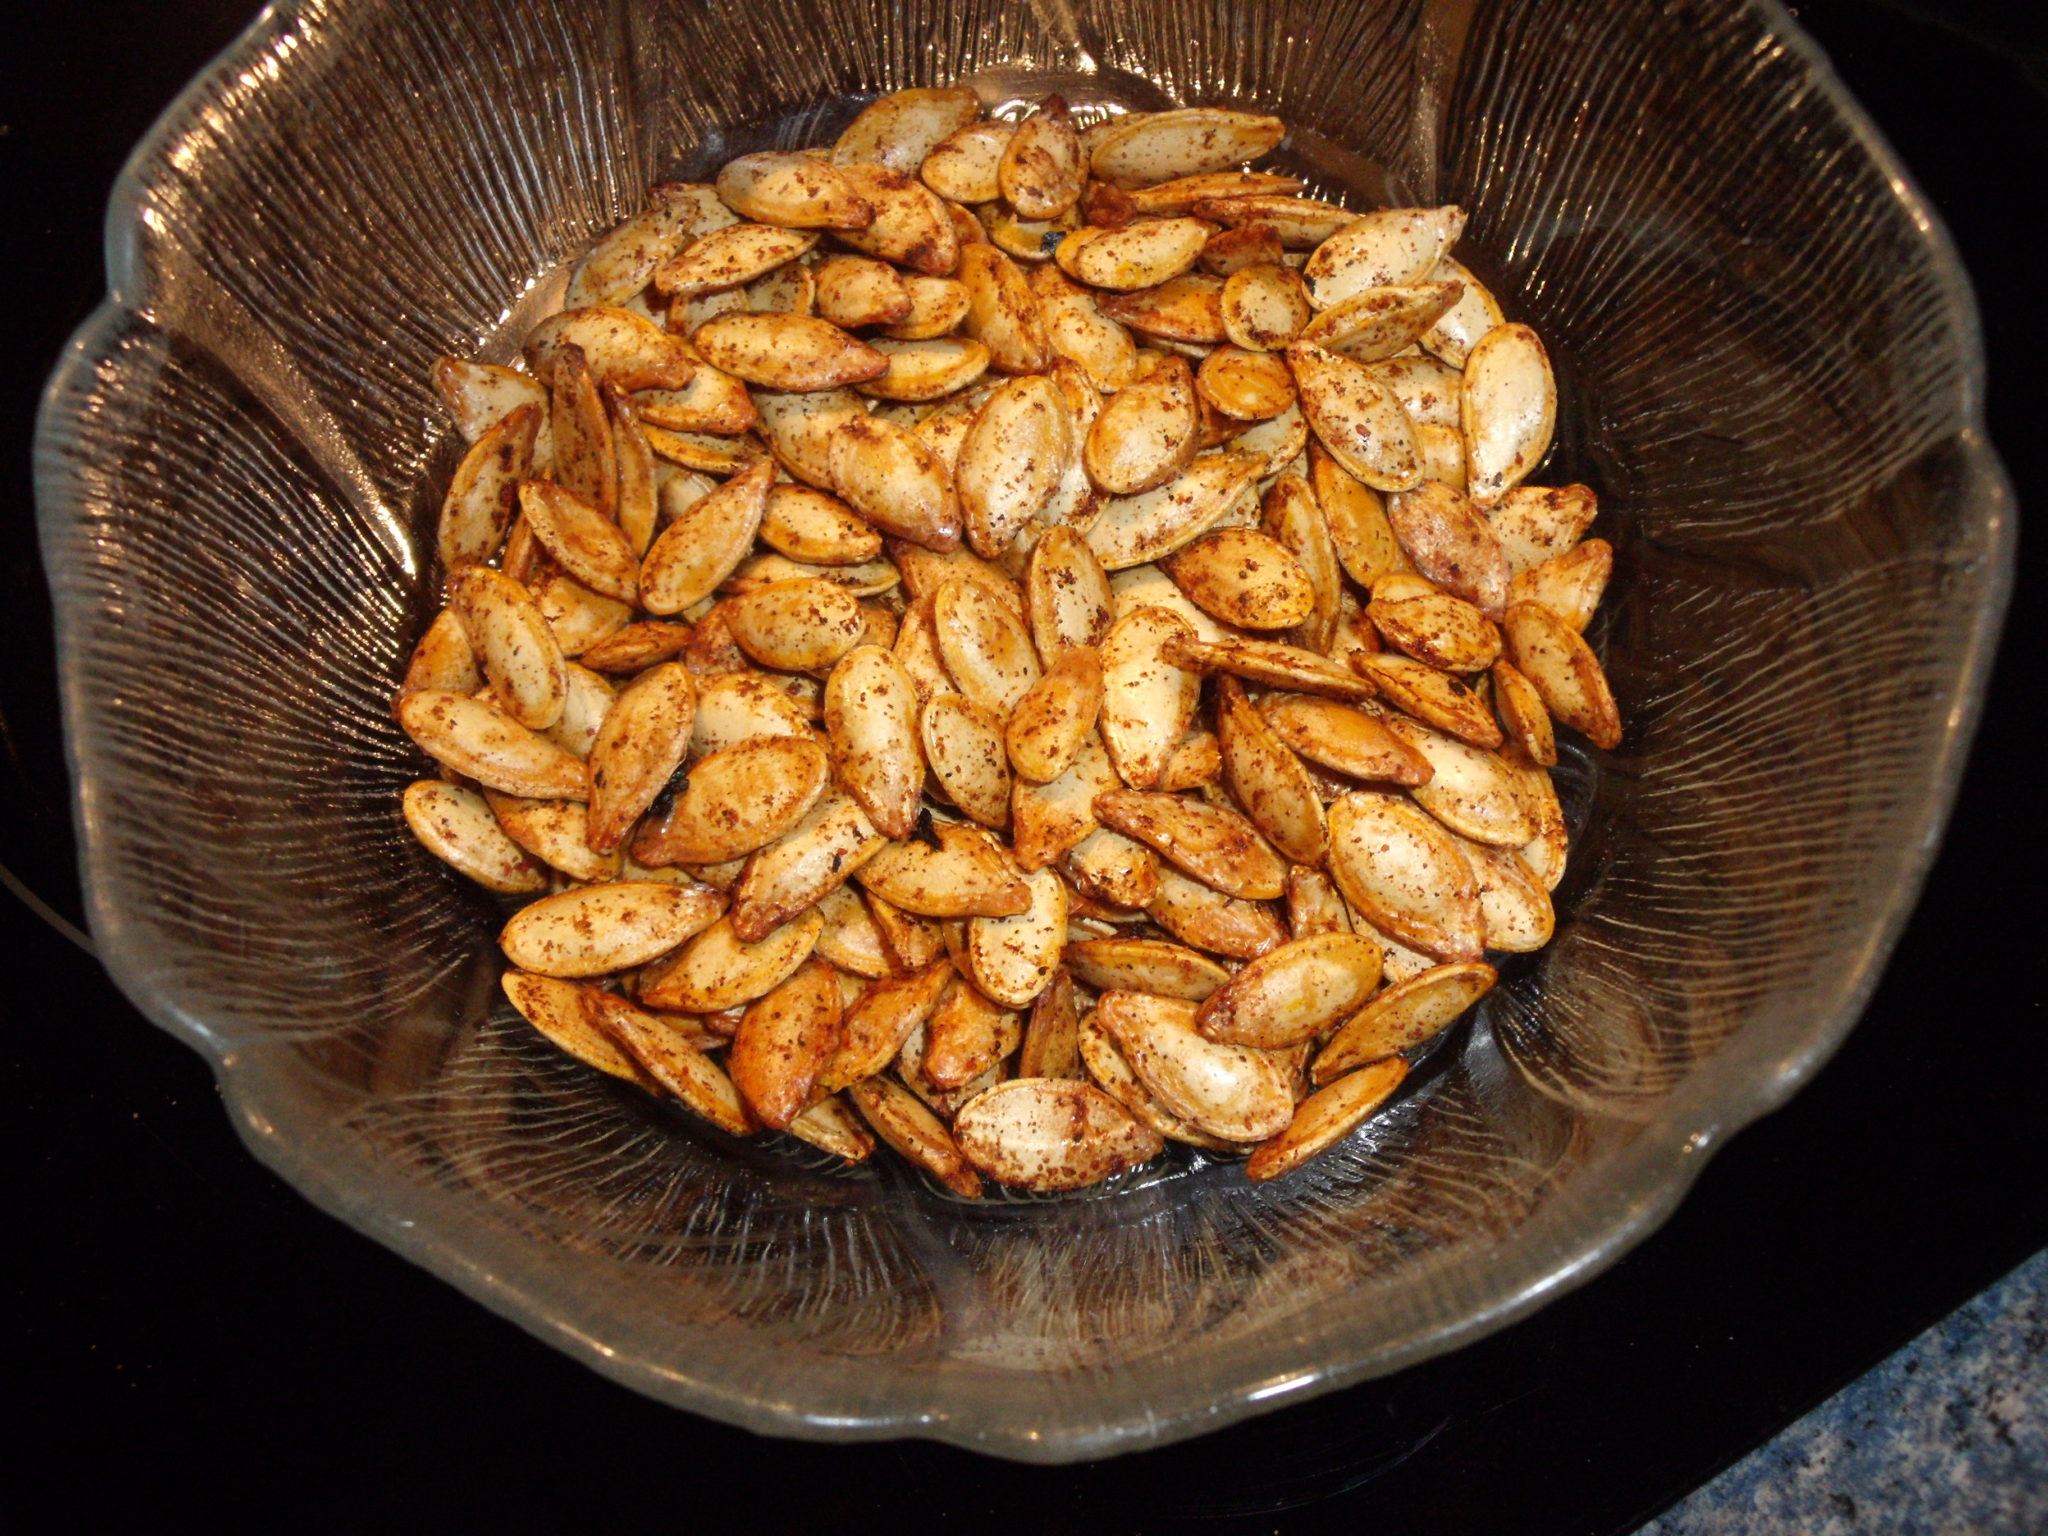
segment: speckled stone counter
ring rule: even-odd
[[[2037,1536],[2048,1529],[2048,1253],[2044,1251],[1640,1531],[1637,1536],[1986,1536]]]

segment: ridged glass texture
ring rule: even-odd
[[[250,1147],[315,1201],[599,1369],[654,1396],[764,1430],[830,1438],[916,1433],[1022,1458],[1061,1460],[1172,1438],[1452,1348],[1594,1272],[1669,1213],[1712,1146],[1808,1078],[1848,1029],[1911,902],[1952,793],[2008,583],[2012,509],[1981,431],[1976,317],[1952,251],[1882,145],[1781,9],[1742,0],[1035,0],[306,1],[273,7],[173,108],[130,164],[109,216],[110,295],[55,374],[40,436],[41,509],[94,929],[116,979],[150,1016],[209,1056]],[[1554,945],[1514,962],[1481,1016],[1446,1039],[1393,1110],[1309,1171],[1256,1189],[1234,1167],[1176,1166],[1086,1199],[958,1203],[886,1166],[835,1173],[803,1153],[729,1143],[556,1055],[495,1000],[494,908],[410,842],[396,806],[418,763],[387,705],[428,607],[429,518],[457,448],[426,381],[437,352],[505,356],[551,278],[657,176],[700,173],[741,149],[819,140],[877,90],[965,79],[999,103],[1057,82],[1078,105],[1245,104],[1299,125],[1290,155],[1330,195],[1456,200],[1473,212],[1463,252],[1550,344],[1564,383],[1559,446],[1543,479],[1595,484],[1618,573],[1598,634],[1629,728],[1624,749],[1567,764],[1577,840]]]

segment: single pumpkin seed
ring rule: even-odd
[[[1536,686],[1552,716],[1581,733],[1596,746],[1610,751],[1620,745],[1622,727],[1616,702],[1596,655],[1566,620],[1540,602],[1517,601],[1509,606],[1502,625],[1509,660]]]
[[[1065,969],[1060,969],[1033,1003],[1018,1056],[1017,1067],[1019,1078],[1084,1079],[1084,1071],[1079,1055],[1078,1016],[1072,979]]]
[[[1467,450],[1469,494],[1477,507],[1490,507],[1538,467],[1549,449],[1554,429],[1557,403],[1556,387],[1547,352],[1535,331],[1526,325],[1510,324],[1494,328],[1473,347],[1463,370],[1459,420]]]
[[[590,848],[587,807],[577,802],[527,799],[488,791],[485,796],[489,809],[502,829],[519,846],[571,878],[589,884],[621,879],[623,858],[617,850],[600,853]]]
[[[402,796],[402,813],[415,838],[436,857],[487,889],[504,894],[522,894],[544,889],[548,880],[542,865],[501,826],[483,797],[474,791],[439,780],[422,780],[409,785]]]
[[[1414,285],[1425,280],[1462,231],[1465,221],[1464,210],[1450,206],[1434,208],[1388,208],[1357,217],[1334,232],[1312,252],[1304,269],[1317,308],[1329,309],[1371,288]]]
[[[992,394],[968,430],[961,444],[955,478],[969,545],[986,559],[1002,554],[1021,529],[1040,516],[1058,488],[1076,448],[1071,413],[1054,383],[1040,374],[1011,379]]]
[[[1364,791],[1344,795],[1329,808],[1330,849],[1327,867],[1347,902],[1379,928],[1443,960],[1477,960],[1483,950],[1483,925],[1471,872],[1451,835],[1405,797]]]
[[[1254,1141],[1279,1133],[1295,1113],[1293,1090],[1277,1058],[1265,1052],[1207,1040],[1194,1028],[1195,1004],[1133,992],[1109,991],[1098,1001],[1097,1016],[1139,1079],[1169,1113],[1185,1118],[1207,1133],[1231,1141]]]
[[[654,271],[653,283],[658,292],[673,298],[689,298],[718,290],[738,288],[808,253],[819,241],[816,231],[792,230],[756,223],[740,223],[710,231]]]
[[[1064,237],[1053,258],[1071,276],[1092,288],[1127,291],[1157,287],[1193,267],[1213,226],[1199,219],[1167,219],[1131,225],[1117,231],[1085,226]]]
[[[946,136],[981,117],[981,105],[973,90],[958,86],[945,88],[910,88],[889,93],[866,106],[835,142],[830,159],[836,165],[871,163],[904,175],[912,175]]]
[[[644,673],[618,695],[600,727],[588,757],[589,845],[603,853],[619,846],[632,825],[668,783],[686,755],[691,739],[696,698],[695,678],[683,664],[671,662]]]
[[[1344,1074],[1301,1102],[1287,1128],[1255,1148],[1246,1165],[1246,1176],[1254,1182],[1268,1181],[1290,1172],[1318,1156],[1350,1134],[1383,1105],[1407,1076],[1407,1064],[1396,1057]]]
[[[1515,848],[1527,842],[1535,830],[1518,797],[1510,768],[1498,756],[1404,717],[1390,714],[1385,719],[1386,728],[1430,764],[1431,778],[1410,790],[1415,801],[1453,831],[1477,842]]]
[[[1462,290],[1457,282],[1426,282],[1412,285],[1369,288],[1327,308],[1298,328],[1299,338],[1365,364],[1392,358],[1414,342],[1437,320],[1453,306]]]
[[[1195,454],[1199,421],[1193,376],[1184,360],[1175,358],[1144,379],[1116,392],[1103,406],[1087,433],[1081,459],[1093,484],[1115,495],[1132,495],[1164,484],[1184,469]]]
[[[1054,219],[1069,210],[1079,198],[1088,167],[1072,117],[1062,97],[1049,96],[1021,122],[1001,152],[998,165],[998,184],[1002,196],[1022,216],[1029,219]]]
[[[1265,630],[1287,629],[1306,621],[1314,610],[1316,594],[1307,570],[1288,548],[1270,535],[1249,528],[1227,527],[1208,532],[1162,560],[1162,567],[1189,598],[1221,621],[1242,628]]]
[[[639,998],[643,1006],[707,1015],[745,1004],[768,994],[796,971],[813,950],[824,923],[817,911],[808,910],[750,944],[735,936],[730,915],[721,917],[679,950],[644,968],[639,979]]]
[[[1273,699],[1263,711],[1264,722],[1282,742],[1309,761],[1354,778],[1412,786],[1427,783],[1433,771],[1428,760],[1387,727],[1381,719],[1332,700],[1293,693]]]
[[[1166,658],[1184,668],[1223,672],[1265,685],[1341,699],[1361,700],[1373,697],[1375,686],[1365,678],[1303,648],[1279,642],[1239,638],[1206,643],[1182,636],[1167,643]]]
[[[1157,783],[1168,754],[1191,725],[1200,693],[1200,675],[1168,660],[1163,651],[1170,642],[1193,639],[1191,628],[1178,615],[1162,608],[1140,607],[1115,621],[1101,646],[1102,700],[1099,717],[1101,737],[1122,780],[1137,789],[1148,789]]]
[[[1604,539],[1589,539],[1565,552],[1545,560],[1516,576],[1509,586],[1509,602],[1536,602],[1550,609],[1572,629],[1582,631],[1590,621],[1612,573],[1613,549]]]
[[[1514,577],[1549,559],[1564,554],[1582,539],[1598,513],[1595,493],[1585,485],[1574,484],[1556,488],[1519,485],[1508,491],[1485,512],[1504,548]]]
[[[584,1000],[593,1023],[625,1049],[647,1076],[695,1112],[731,1135],[747,1136],[757,1128],[744,1100],[728,1074],[689,1038],[679,1020],[650,1013],[613,994],[596,990],[586,990]]]
[[[943,1123],[907,1089],[879,1075],[849,1088],[847,1093],[874,1131],[903,1157],[961,1197],[976,1198],[982,1193],[981,1183]]]
[[[1090,168],[1098,178],[1127,189],[1142,188],[1182,178],[1221,172],[1264,155],[1280,144],[1288,131],[1280,118],[1215,108],[1191,108],[1127,118],[1102,132],[1090,145]]]
[[[583,763],[554,742],[526,728],[496,706],[447,690],[427,688],[402,693],[395,708],[400,726],[430,756],[468,778],[505,793],[551,799],[585,800],[589,792]]]
[[[1490,990],[1497,977],[1492,966],[1474,961],[1434,967],[1383,990],[1333,1035],[1313,1064],[1312,1077],[1320,1086],[1375,1061],[1383,1060],[1420,1045],[1445,1029]]]
[[[601,595],[629,605],[638,600],[639,559],[618,525],[562,486],[541,481],[522,482],[518,492],[523,516],[541,545],[576,581]]]
[[[1380,581],[1365,612],[1379,635],[1394,648],[1419,661],[1444,670],[1467,673],[1485,669],[1499,657],[1502,643],[1499,627],[1474,605],[1417,579],[1388,580]]]
[[[1166,794],[1119,788],[1097,795],[1094,811],[1103,824],[1149,845],[1163,858],[1225,894],[1250,900],[1272,899],[1284,893],[1286,865],[1249,819],[1230,807]]]
[[[650,388],[680,389],[689,383],[694,369],[686,347],[651,320],[627,310],[602,305],[565,310],[543,321],[528,334],[523,351],[535,377],[543,383],[561,387],[561,366],[569,357],[569,348],[579,349],[592,380],[611,383],[626,391]]]
[[[1085,539],[1071,528],[1049,528],[1032,549],[1025,585],[1026,605],[1031,634],[1043,664],[1050,669],[1069,648],[1098,646],[1115,618],[1110,581]]]
[[[1263,460],[1249,452],[1199,453],[1178,475],[1153,489],[1130,496],[1111,498],[1084,537],[1104,569],[1114,572],[1155,560],[1193,540],[1217,521],[1263,472]]]
[[[1495,709],[1509,740],[1534,762],[1548,767],[1557,764],[1557,755],[1554,731],[1540,692],[1530,680],[1505,659],[1495,661],[1490,671]]]
[[[1008,1186],[1039,1192],[1068,1191],[1096,1184],[1143,1163],[1159,1153],[1163,1144],[1159,1133],[1142,1124],[1109,1095],[1087,1082],[1036,1077],[1016,1079],[989,1089],[962,1107],[952,1127],[963,1156],[988,1176]]]
[[[851,793],[828,792],[782,837],[751,855],[734,893],[732,923],[737,938],[744,943],[760,943],[772,930],[793,920],[845,881],[888,844]]]
[[[486,562],[496,555],[518,509],[518,484],[531,474],[535,443],[544,415],[538,405],[526,404],[513,408],[478,437],[458,466],[441,507],[436,549],[443,568],[452,571],[464,564]]]
[[[1408,490],[1421,482],[1420,467],[1411,423],[1395,394],[1363,365],[1309,343],[1290,344],[1285,351],[1296,380],[1301,410],[1311,430],[1341,467],[1377,491]]]
[[[1221,324],[1224,334],[1235,346],[1251,351],[1277,351],[1304,334],[1315,314],[1300,275],[1285,265],[1270,264],[1245,266],[1225,279],[1219,298]]]
[[[979,827],[956,823],[933,822],[936,846],[917,840],[888,843],[857,871],[862,884],[896,906],[928,917],[1017,916],[1031,907],[1030,889],[1006,850]]]
[[[908,175],[876,165],[857,163],[841,166],[857,193],[875,209],[875,219],[862,230],[837,232],[836,240],[857,250],[908,267],[927,276],[951,276],[960,260],[961,249],[952,219],[940,197]]]
[[[579,887],[532,902],[513,915],[499,934],[500,947],[516,967],[534,974],[559,977],[587,977],[612,973],[645,963],[678,947],[710,926],[725,908],[725,896],[707,887],[687,887],[652,881],[633,881]]]
[[[482,663],[484,675],[512,717],[531,729],[542,730],[557,723],[566,704],[568,684],[565,660],[547,620],[524,587],[485,566],[467,566],[458,572],[451,584],[454,605]]]
[[[933,450],[904,428],[879,418],[856,416],[840,422],[828,443],[830,483],[835,492],[883,533],[940,552],[956,550],[961,542],[961,515],[951,473]]]
[[[1489,749],[1498,748],[1505,739],[1497,721],[1479,698],[1457,679],[1424,663],[1400,654],[1359,655],[1353,657],[1354,668],[1374,683],[1387,701],[1403,712],[1474,745]]]
[[[738,156],[723,167],[715,180],[720,198],[743,218],[767,225],[796,229],[863,229],[874,220],[874,209],[861,197],[849,179],[828,161],[803,153],[767,151]]]
[[[1234,799],[1261,833],[1291,861],[1312,865],[1321,859],[1326,847],[1326,830],[1321,800],[1304,766],[1246,700],[1241,683],[1227,675],[1220,680],[1217,710],[1217,731],[1224,778]]]
[[[878,831],[888,838],[908,837],[916,823],[924,784],[924,761],[918,738],[918,703],[913,680],[888,651],[877,645],[861,645],[848,652],[833,668],[825,690],[825,719],[838,778],[858,799]]]
[[[708,363],[750,384],[774,390],[812,391],[838,388],[877,378],[889,370],[889,357],[830,322],[813,316],[782,313],[736,313],[719,316],[699,328],[692,339]]]
[[[1158,285],[1126,293],[1112,294],[1098,301],[1102,313],[1133,331],[1163,343],[1182,343],[1205,348],[1224,341],[1228,335],[1222,301],[1225,290],[1225,280],[1205,272],[1187,271]]]
[[[1042,674],[1033,648],[1021,620],[980,582],[956,578],[940,586],[933,600],[933,632],[950,677],[966,696],[1005,718]]]
[[[1005,151],[1017,129],[1013,123],[983,120],[964,123],[936,143],[924,158],[917,172],[925,185],[950,202],[973,205],[993,203],[1003,196],[998,175]]]
[[[1274,1051],[1303,1044],[1324,1033],[1335,1021],[1359,1008],[1381,982],[1381,950],[1370,940],[1345,931],[1295,939],[1248,963],[1202,1003],[1195,1020],[1196,1028],[1208,1039]]]
[[[1352,209],[1310,198],[1268,192],[1238,194],[1197,200],[1190,211],[1196,216],[1235,229],[1255,227],[1272,231],[1287,251],[1311,251],[1358,216]]]
[[[1395,494],[1388,501],[1388,519],[1419,573],[1443,590],[1497,619],[1507,604],[1510,571],[1503,545],[1487,519],[1456,489],[1439,481],[1424,479],[1416,488]]]
[[[805,734],[751,736],[694,761],[685,786],[665,812],[644,823],[632,842],[633,856],[645,865],[711,864],[740,859],[776,841],[798,824],[815,806],[826,788],[828,761],[825,749]]]
[[[554,1045],[581,1062],[617,1078],[643,1087],[651,1082],[634,1058],[596,1024],[587,999],[593,990],[565,980],[513,970],[502,975],[501,988],[519,1014]]]

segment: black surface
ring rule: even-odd
[[[826,1448],[762,1440],[648,1403],[588,1373],[311,1208],[241,1151],[200,1060],[142,1021],[83,954],[0,892],[0,1041],[13,1169],[5,1235],[9,1415],[0,1516],[21,1529],[101,1528],[122,1513],[311,1529],[659,1521],[767,1531],[872,1525],[1060,1531],[1622,1532],[1698,1484],[2048,1240],[2040,1094],[2048,1069],[2042,989],[2039,725],[2043,559],[2030,538],[1991,702],[1941,860],[1864,1022],[1811,1088],[1718,1155],[1677,1217],[1610,1272],[1520,1325],[1451,1357],[1179,1447],[1070,1470],[1025,1469],[915,1443]],[[12,14],[0,112],[0,208],[7,209],[0,575],[1,860],[74,916],[77,896],[55,738],[46,598],[34,557],[26,440],[35,397],[63,338],[101,294],[100,211],[120,159],[179,85],[238,30],[251,7],[226,0],[76,1]],[[1798,7],[1949,223],[1979,284],[1991,355],[1991,428],[2025,503],[2048,509],[2039,360],[2047,347],[2033,227],[2048,116],[2040,25],[1991,0],[1827,0]]]

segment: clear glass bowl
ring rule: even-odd
[[[1909,908],[1952,796],[2010,577],[2011,505],[1981,425],[1977,319],[1954,253],[1894,160],[1783,11],[1767,0],[1344,3],[1153,0],[304,1],[272,7],[173,107],[133,158],[109,211],[109,292],[51,381],[39,441],[40,506],[93,926],[112,973],[145,1013],[209,1057],[250,1148],[316,1202],[601,1371],[656,1397],[765,1431],[836,1439],[917,1433],[1014,1457],[1059,1461],[1171,1439],[1455,1347],[1595,1272],[1668,1215],[1712,1148],[1809,1078],[1849,1029]],[[1549,480],[1594,483],[1619,563],[1599,638],[1629,727],[1622,750],[1570,760],[1567,799],[1579,832],[1553,946],[1516,962],[1479,1017],[1447,1039],[1393,1110],[1307,1171],[1255,1189],[1233,1168],[1173,1165],[1087,1199],[962,1204],[883,1166],[838,1173],[797,1152],[730,1143],[561,1057],[495,1002],[494,908],[412,844],[396,806],[418,763],[387,705],[427,609],[427,532],[457,446],[426,382],[436,353],[505,356],[565,263],[662,176],[699,175],[739,151],[829,137],[875,91],[962,79],[998,103],[1056,86],[1078,105],[1246,104],[1298,124],[1287,158],[1328,193],[1463,203],[1472,261],[1554,350],[1566,394]]]

